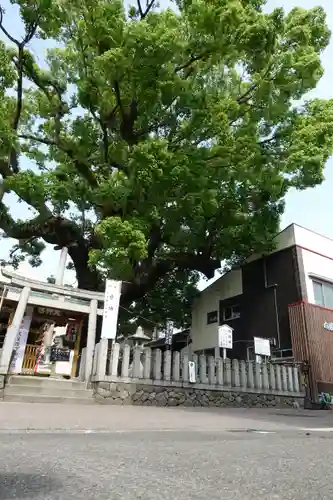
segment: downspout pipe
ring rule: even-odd
[[[274,304],[275,314],[276,330],[278,347],[280,350],[281,346],[280,333],[279,316],[278,312],[277,295],[277,290],[278,284],[271,284],[269,285],[267,281],[267,273],[266,260],[267,259],[263,258],[263,266],[264,282],[264,286],[266,290],[271,289],[273,289]]]

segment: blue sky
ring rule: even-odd
[[[333,160],[331,159],[327,164],[325,171],[325,181],[318,187],[301,192],[291,191],[286,198],[286,210],[281,222],[282,229],[292,222],[294,222],[332,238],[333,238],[333,225],[330,218],[332,213],[331,199],[333,195]],[[43,279],[52,274],[56,274],[57,264],[59,256],[51,247],[43,252],[43,265],[36,269],[31,268],[27,263],[21,264],[19,272],[35,279]],[[275,7],[283,7],[288,10],[296,6],[307,8],[321,5],[326,11],[330,28],[333,32],[333,0],[268,0],[266,9],[270,10]],[[325,68],[325,74],[314,93],[316,97],[333,98],[333,90],[332,86],[333,78],[333,40],[323,56],[323,64]],[[5,18],[6,27],[14,36],[19,36],[17,14],[14,8],[9,5],[9,0],[1,3],[8,9]],[[30,216],[24,205],[18,205],[13,197],[6,198],[14,216],[22,218]],[[11,242],[2,240],[0,244],[0,258],[7,258]],[[40,42],[34,42],[32,49],[39,62],[42,62],[43,47]],[[73,272],[67,272],[65,279],[66,283],[74,283],[75,279]],[[167,5],[167,0],[160,1],[161,6]],[[201,286],[206,286],[208,282],[203,282]]]

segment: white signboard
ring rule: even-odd
[[[233,347],[233,330],[230,326],[225,324],[225,325],[220,326],[218,329],[218,345],[220,348],[227,349],[232,349]]]
[[[119,305],[121,293],[121,289],[122,281],[108,280],[106,282],[104,302],[103,322],[102,323],[101,338],[106,339],[116,339],[118,317],[119,309]]]
[[[189,372],[189,382],[192,383],[196,383],[196,367],[195,362],[191,361],[188,362]]]
[[[254,337],[254,347],[255,353],[256,355],[265,356],[271,356],[270,342],[269,339]]]
[[[30,306],[26,311],[26,313],[21,323],[15,342],[12,359],[9,371],[11,373],[21,373],[24,356],[28,335],[32,319],[32,314],[33,310]]]

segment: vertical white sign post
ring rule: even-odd
[[[117,326],[119,310],[119,306],[121,293],[121,288],[122,282],[114,280],[107,280],[105,289],[104,306],[103,319],[101,333],[101,338],[106,339],[110,339],[114,340],[116,338],[117,330]]]
[[[225,360],[227,357],[227,349],[232,349],[233,347],[233,330],[230,326],[225,324],[226,325],[219,326],[218,329],[218,346],[223,349],[223,359]]]
[[[189,374],[189,382],[192,383],[196,383],[196,367],[195,362],[191,361],[188,362]]]

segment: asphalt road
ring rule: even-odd
[[[317,498],[324,500],[333,498],[333,421],[332,414],[309,415],[301,412],[295,413],[226,410],[212,411],[190,411],[147,408],[78,407],[27,405],[13,405],[2,403],[0,407],[0,500],[23,499],[91,499],[194,500],[198,499],[249,500],[313,500]],[[22,421],[31,422],[24,427]]]

